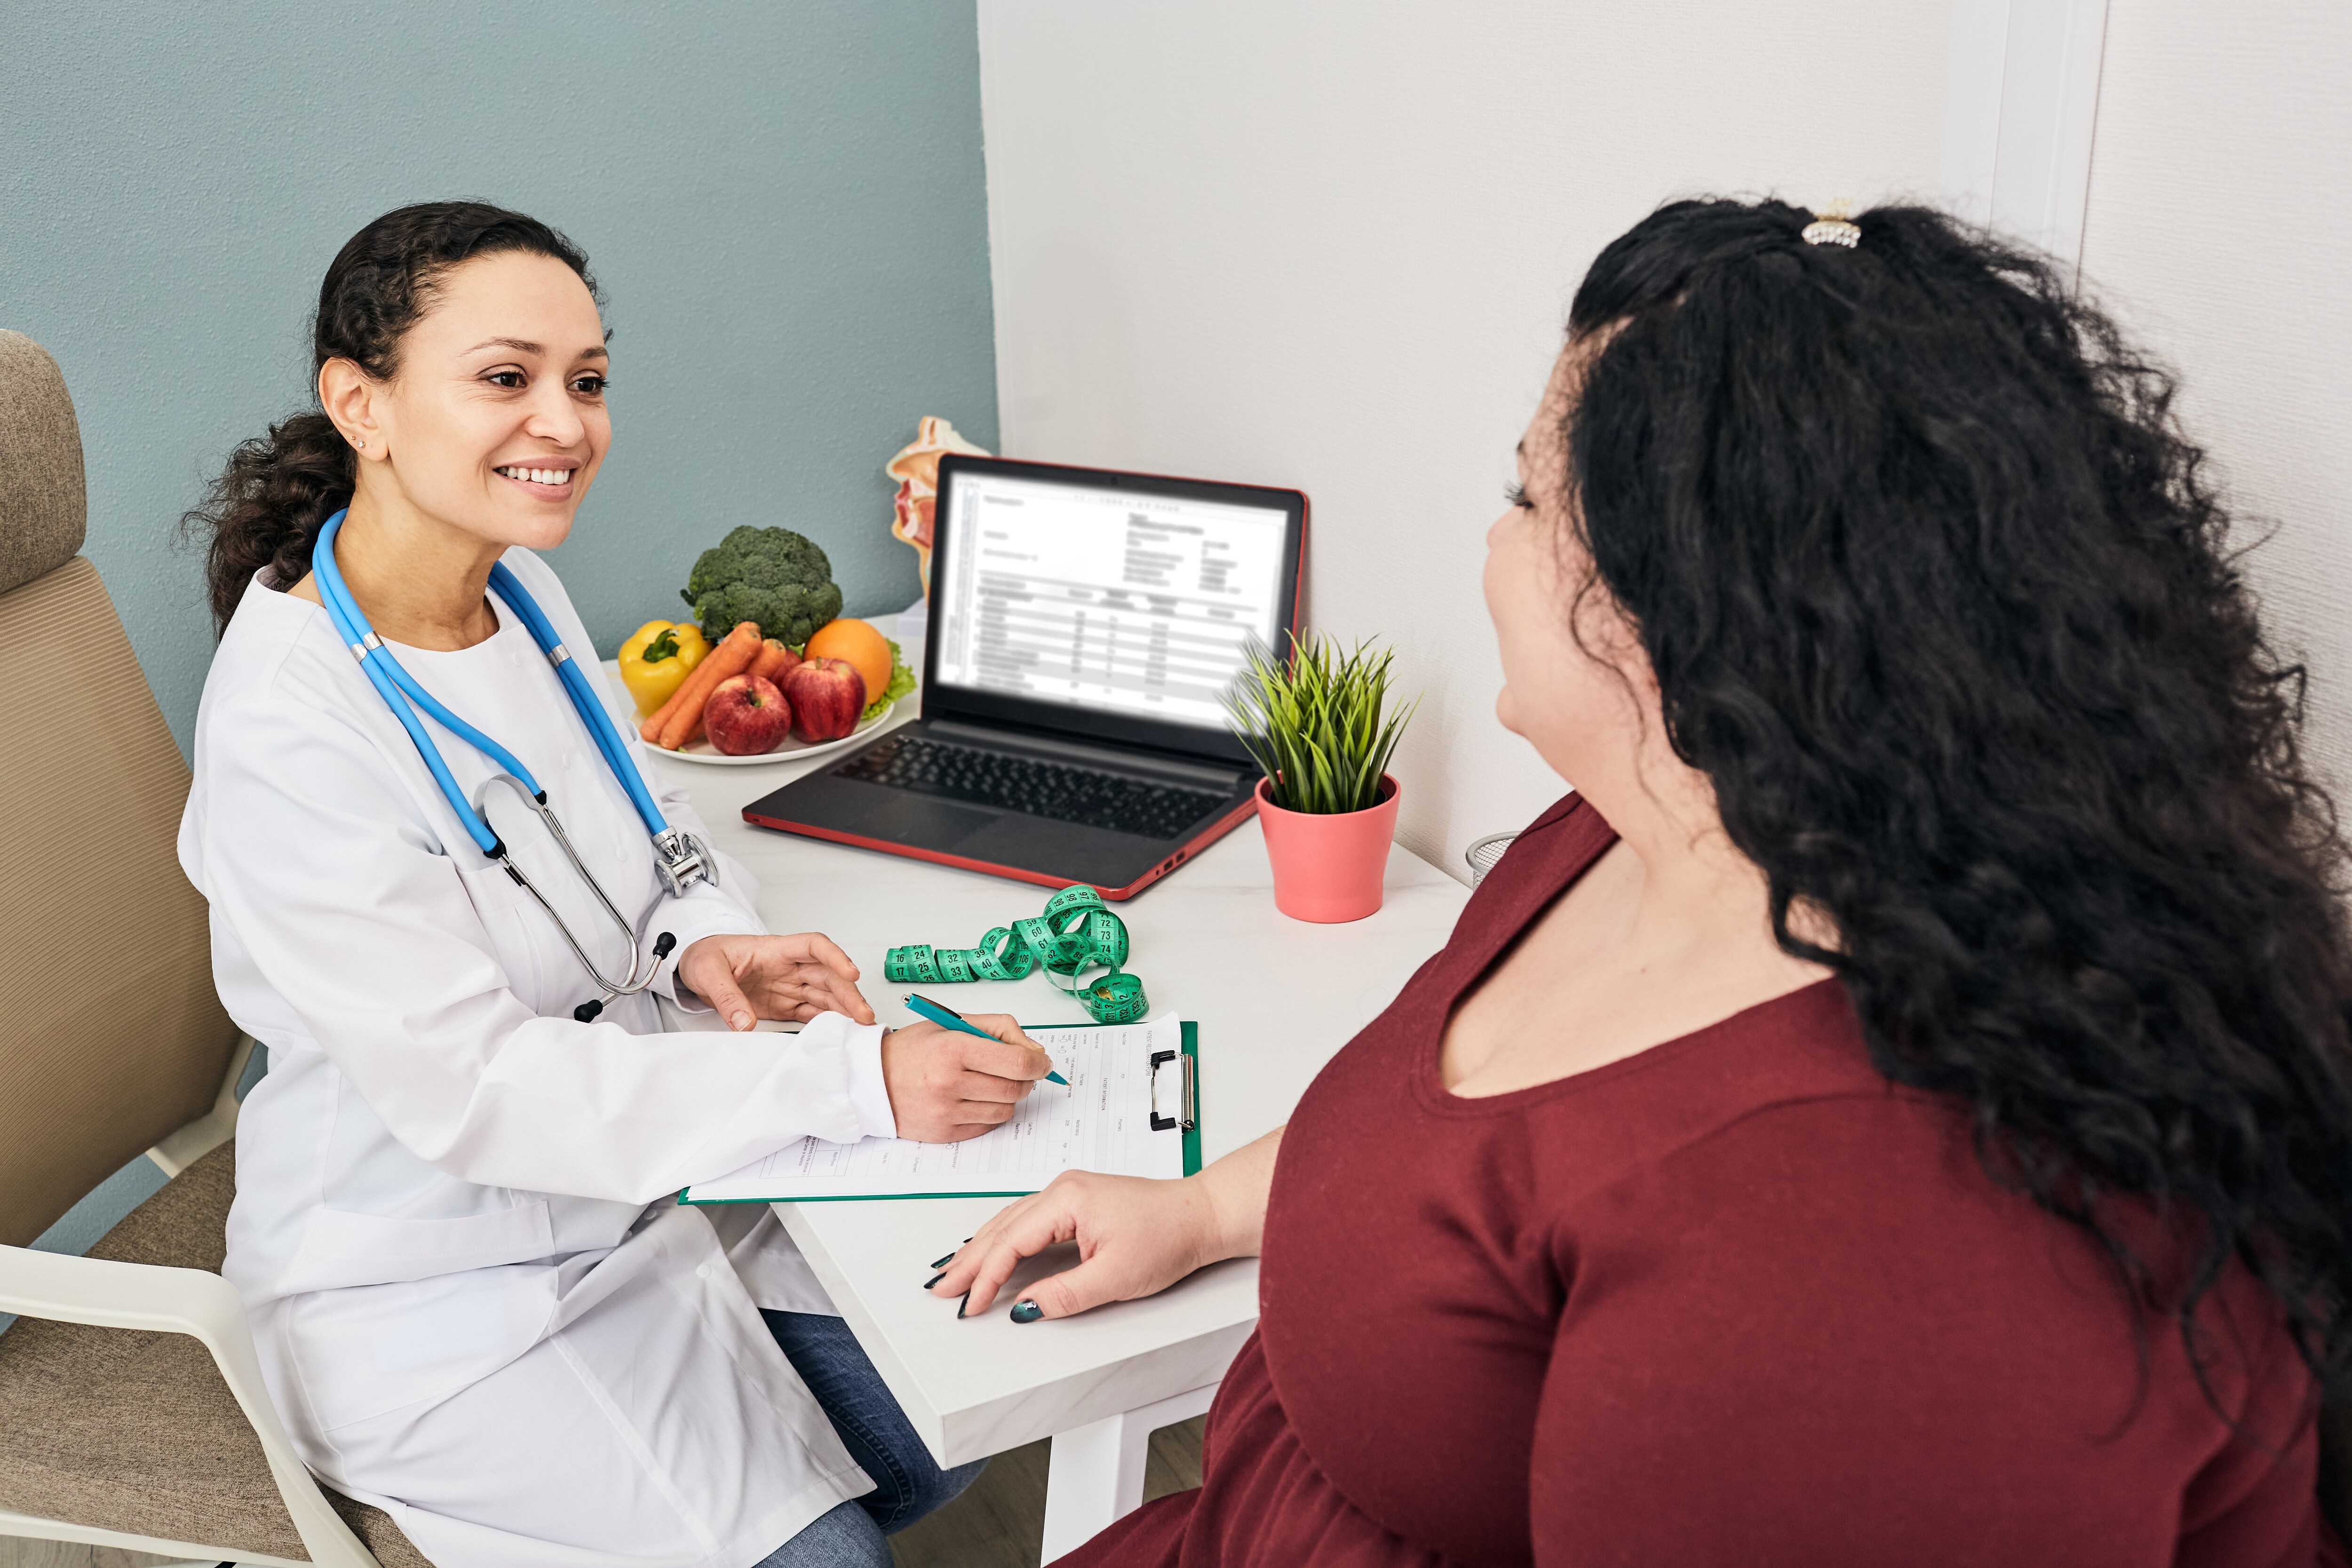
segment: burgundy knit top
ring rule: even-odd
[[[2316,1512],[2308,1379],[2273,1306],[2247,1276],[2231,1277],[2212,1298],[2210,1385],[2239,1433],[2209,1407],[2168,1318],[2143,1316],[2144,1384],[2130,1310],[2092,1243],[1984,1174],[1960,1107],[1891,1085],[1871,1067],[1843,989],[1828,980],[1593,1071],[1491,1099],[1455,1098],[1439,1077],[1441,1035],[1456,1000],[1614,837],[1604,820],[1571,795],[1524,833],[1468,903],[1452,940],[1310,1087],[1283,1142],[1265,1225],[1259,1329],[1230,1370],[1209,1420],[1202,1489],[1160,1500],[1063,1560],[1066,1564],[1383,1568],[1426,1564],[1843,1565],[2339,1565],[2345,1558]]]

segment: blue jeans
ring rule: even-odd
[[[756,1564],[754,1568],[893,1568],[894,1557],[878,1527],[856,1500],[841,1503],[806,1526],[790,1541]]]
[[[835,1556],[796,1556],[804,1540],[823,1527],[852,1531],[860,1520],[836,1520],[835,1515],[863,1513],[878,1564],[889,1562],[880,1537],[903,1529],[960,1495],[979,1475],[986,1459],[942,1471],[933,1459],[844,1321],[836,1316],[762,1310],[761,1315],[784,1354],[822,1405],[848,1453],[877,1484],[873,1490],[820,1518],[761,1567],[796,1568],[800,1563],[856,1564],[864,1560],[842,1544],[826,1544]]]

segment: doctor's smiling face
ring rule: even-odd
[[[553,257],[510,249],[468,259],[438,274],[422,298],[423,312],[400,339],[394,374],[379,382],[349,359],[329,360],[320,373],[320,401],[359,451],[352,516],[408,533],[444,533],[443,547],[473,548],[491,556],[511,545],[544,551],[563,542],[611,439],[604,394],[608,357],[596,303],[578,272]]]

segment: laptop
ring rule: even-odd
[[[940,467],[919,719],[746,806],[744,820],[763,826],[1051,886],[1089,883],[1109,900],[1125,900],[1181,865],[1255,812],[1258,770],[1230,730],[1222,700],[1252,641],[1286,650],[1297,619],[1307,503],[1301,491],[949,454]]]

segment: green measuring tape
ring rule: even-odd
[[[1122,1024],[1140,1019],[1150,1005],[1139,977],[1122,970],[1129,951],[1129,931],[1091,885],[1072,885],[1053,895],[1041,916],[989,930],[973,948],[936,950],[926,943],[894,947],[886,953],[884,977],[892,983],[961,983],[980,980],[1019,980],[1042,964],[1049,982],[1075,997],[1098,1024]],[[1087,979],[1094,969],[1105,972]]]

